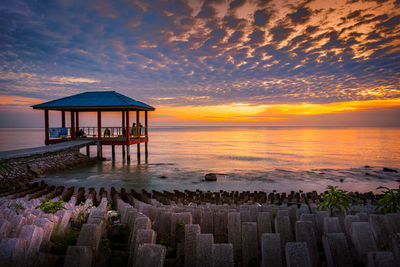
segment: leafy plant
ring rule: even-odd
[[[277,215],[277,211],[276,210],[272,210],[272,215],[274,219]]]
[[[54,234],[51,238],[51,240],[53,244],[50,251],[51,253],[59,255],[63,255],[65,254],[68,247],[68,246],[72,246],[76,245],[80,232],[80,228],[74,227],[70,227],[62,233]]]
[[[400,210],[400,185],[398,189],[390,189],[386,187],[380,186],[376,189],[382,189],[383,197],[377,201],[376,206],[376,210],[380,209],[380,210],[383,214],[390,213],[395,213]]]
[[[180,243],[183,241],[185,229],[184,225],[182,222],[178,222],[175,229],[175,234],[171,234],[167,233],[165,234],[161,234],[157,236],[157,242],[155,243],[163,245],[167,247],[167,253],[166,257],[171,259],[175,259],[177,255],[177,251],[178,243]]]
[[[15,206],[16,214],[19,215],[19,212],[23,210],[25,210],[25,208],[22,204],[16,203]]]
[[[45,213],[50,213],[55,214],[56,212],[66,208],[62,205],[66,202],[61,199],[53,202],[49,199],[44,199],[40,205],[36,207],[36,209],[40,209]]]
[[[88,202],[88,206],[79,212],[76,218],[73,223],[74,224],[77,226],[81,226],[82,224],[86,223],[89,213],[88,215],[88,211],[92,208],[93,208],[93,204],[90,200],[90,202]],[[86,203],[82,202],[81,201],[80,206],[84,206],[85,204]]]
[[[329,210],[330,212],[330,216],[332,216],[334,211],[344,211],[348,212],[349,207],[350,203],[358,203],[358,201],[355,197],[355,193],[347,191],[346,190],[338,189],[337,186],[328,186],[327,188],[329,191],[321,197],[323,201],[318,205],[319,208],[323,210]]]

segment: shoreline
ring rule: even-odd
[[[0,160],[0,192],[22,187],[32,180],[54,173],[64,170],[85,166],[98,162],[97,159],[88,157],[85,155],[80,153],[78,149],[70,149],[62,151],[49,152],[27,156],[11,158],[8,158]]]

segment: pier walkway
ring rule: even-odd
[[[44,146],[34,148],[30,148],[15,150],[4,151],[0,151],[0,161],[9,160],[9,159],[27,157],[49,153],[67,150],[77,148],[81,148],[89,145],[93,145],[97,143],[97,140],[73,140],[75,141],[70,141]]]

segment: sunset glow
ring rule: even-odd
[[[29,108],[30,105],[86,91],[108,91],[113,90],[156,107],[153,117],[155,125],[202,124],[221,122],[242,125],[246,122],[260,125],[301,124],[325,122],[340,126],[343,119],[352,117],[353,121],[365,120],[362,125],[400,126],[400,4],[399,0],[377,1],[322,1],[285,1],[229,0],[207,1],[200,0],[182,1],[115,1],[99,0],[87,2],[54,1],[50,3],[15,0],[0,3],[2,34],[0,56],[0,117],[5,128],[21,120],[19,127],[39,125],[43,126],[42,118]]]

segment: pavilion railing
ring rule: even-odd
[[[126,127],[101,127],[101,138],[126,138]],[[98,138],[98,127],[79,127],[79,129],[75,129],[76,133],[75,134],[75,138]],[[147,130],[146,127],[129,127],[130,137],[132,139],[142,137],[146,137]],[[58,136],[50,135],[50,138],[71,138],[71,128],[66,126],[67,131],[63,130],[62,133],[64,135]],[[50,132],[58,132],[54,130],[63,128],[50,128]],[[66,136],[65,132],[67,132]]]

